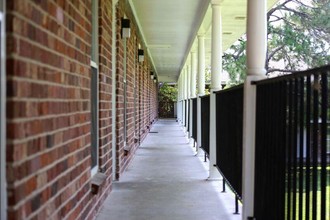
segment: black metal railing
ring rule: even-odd
[[[185,101],[183,100],[181,100],[181,116],[182,124],[184,121],[184,105]]]
[[[187,123],[186,124],[187,132],[190,132],[189,128],[190,126],[190,100],[186,100],[186,106],[187,110],[186,119]]]
[[[184,100],[183,104],[184,106],[183,110],[184,108],[184,117],[185,117],[184,121],[184,125],[186,128],[188,124],[187,117],[188,119],[187,112],[187,100]]]
[[[255,164],[255,193],[254,212],[256,219],[266,219],[273,220],[284,219],[288,220],[297,219],[328,220],[330,215],[330,161],[329,157],[330,151],[330,132],[329,121],[330,117],[329,100],[329,87],[330,65],[321,68],[295,73],[285,76],[261,81],[257,83],[256,135]]]
[[[203,149],[207,156],[209,155],[209,151],[210,125],[210,96],[208,95],[201,97],[201,148]]]
[[[216,165],[226,182],[232,189],[240,200],[242,197],[242,153],[243,111],[243,84],[235,87],[217,92],[216,93]]]
[[[191,137],[195,140],[196,143],[197,139],[197,98],[194,98],[190,101],[192,101],[192,133]]]
[[[158,113],[160,118],[171,118],[175,117],[174,114],[174,107],[176,104],[175,102],[171,101],[160,101],[158,107]]]

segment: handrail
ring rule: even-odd
[[[229,92],[233,90],[242,89],[240,88],[244,87],[244,84],[240,84],[235,86],[222,90],[212,92],[215,94],[217,94]]]
[[[199,96],[199,98],[205,98],[211,96],[209,94],[207,95]]]
[[[313,74],[320,74],[324,72],[329,72],[330,70],[330,65],[326,65],[321,67],[310,69],[303,71],[294,71],[290,74],[282,75],[284,76],[279,76],[271,78],[264,79],[259,81],[252,81],[251,84],[256,85],[262,85],[277,82],[285,80],[294,79],[294,78],[307,76]]]

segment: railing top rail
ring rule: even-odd
[[[302,77],[314,74],[321,74],[325,72],[326,72],[330,73],[330,65],[325,65],[327,66],[317,67],[319,68],[310,69],[303,71],[295,71],[290,74],[285,75],[272,78],[270,78],[258,81],[253,81],[252,84],[257,85],[267,84],[276,82],[288,80],[293,79],[298,77]]]
[[[202,98],[206,98],[210,96],[211,95],[205,95],[201,96],[198,97]]]
[[[214,94],[225,93],[231,91],[240,89],[244,87],[244,84],[240,84],[235,86],[234,86],[227,89],[217,91],[213,92]]]

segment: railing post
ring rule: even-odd
[[[186,67],[184,67],[181,74],[182,76],[182,102],[183,100],[182,107],[182,122],[183,128],[186,122],[185,120],[186,114],[186,108],[185,104],[186,96]]]
[[[187,97],[185,97],[189,100],[191,96],[191,68],[190,63],[188,66],[187,64],[186,73],[186,77],[187,85],[186,89]],[[188,56],[188,61],[190,58],[190,56]]]
[[[247,77],[244,86],[244,100],[243,123],[243,165],[242,169],[243,173],[242,180],[243,212],[242,219],[244,220],[249,219],[250,216],[254,216],[254,198],[255,156],[255,136],[256,114],[256,86],[251,84],[252,81],[257,81],[265,77],[265,61],[266,57],[267,35],[266,5],[267,1],[265,0],[248,0],[247,21]]]
[[[209,166],[209,180],[220,178],[218,172],[215,166],[216,163],[216,103],[216,96],[213,92],[221,89],[221,82],[220,78],[222,70],[222,29],[221,6],[221,0],[211,0],[212,10],[212,43],[211,66],[211,78],[210,101],[210,144],[209,157],[210,161]]]
[[[191,66],[190,71],[191,69],[190,76],[190,104],[189,108],[190,112],[189,117],[190,115],[189,122],[189,126],[190,136],[188,137],[189,139],[192,135],[193,123],[193,103],[192,98],[195,98],[196,96],[196,75],[197,69],[196,54],[195,52],[191,52]]]
[[[254,176],[255,170],[254,166],[255,156],[255,130],[256,108],[256,86],[251,84],[252,81],[256,81],[261,78],[257,76],[247,76],[246,80],[244,84],[244,105],[243,116],[243,158],[242,169],[243,173],[242,180],[242,186],[243,208],[243,220],[247,219],[248,216],[253,216],[254,210]]]
[[[201,100],[200,96],[203,96],[205,93],[205,44],[204,35],[198,35],[198,89],[197,108],[197,153],[198,155],[198,150],[201,145]]]
[[[191,93],[190,95],[191,87],[191,68],[190,63],[188,61],[190,58],[190,56],[188,56],[187,61],[188,64],[187,65],[187,98],[186,106],[187,110],[186,109],[187,119],[186,117],[187,123],[186,122],[187,137],[189,141],[191,135],[190,124],[190,118],[191,114],[190,103]]]
[[[184,124],[184,104],[183,106],[185,98],[184,95],[184,71],[182,71],[181,76],[181,120],[182,118],[181,123],[182,127]]]
[[[184,126],[185,132],[187,131],[187,127],[186,127],[188,123],[187,119],[188,111],[187,105],[188,99],[188,66],[185,66],[184,73],[184,101],[185,99],[184,108],[184,119],[185,123]]]
[[[215,166],[216,164],[216,134],[217,136],[216,129],[216,95],[212,92],[216,90],[211,89],[210,92],[210,122],[209,139],[210,137],[209,144],[209,175],[208,180],[218,180],[220,176]]]
[[[177,83],[177,92],[178,90],[177,97],[177,120],[180,124],[182,120],[181,118],[182,114],[181,113],[181,98],[182,100],[181,95],[181,76],[179,76]]]

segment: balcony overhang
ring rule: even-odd
[[[206,56],[206,64],[209,65],[211,52],[211,25],[212,14],[210,5],[211,1],[209,0],[194,1],[190,0],[142,0],[129,0],[131,6],[143,37],[154,68],[160,82],[176,82],[179,75],[191,51],[197,51],[197,42],[196,38],[199,34],[205,36]],[[222,14],[223,32],[222,36],[223,50],[227,49],[241,36],[246,32],[246,22],[247,0],[221,0]],[[268,8],[270,8],[279,0],[268,0]]]

